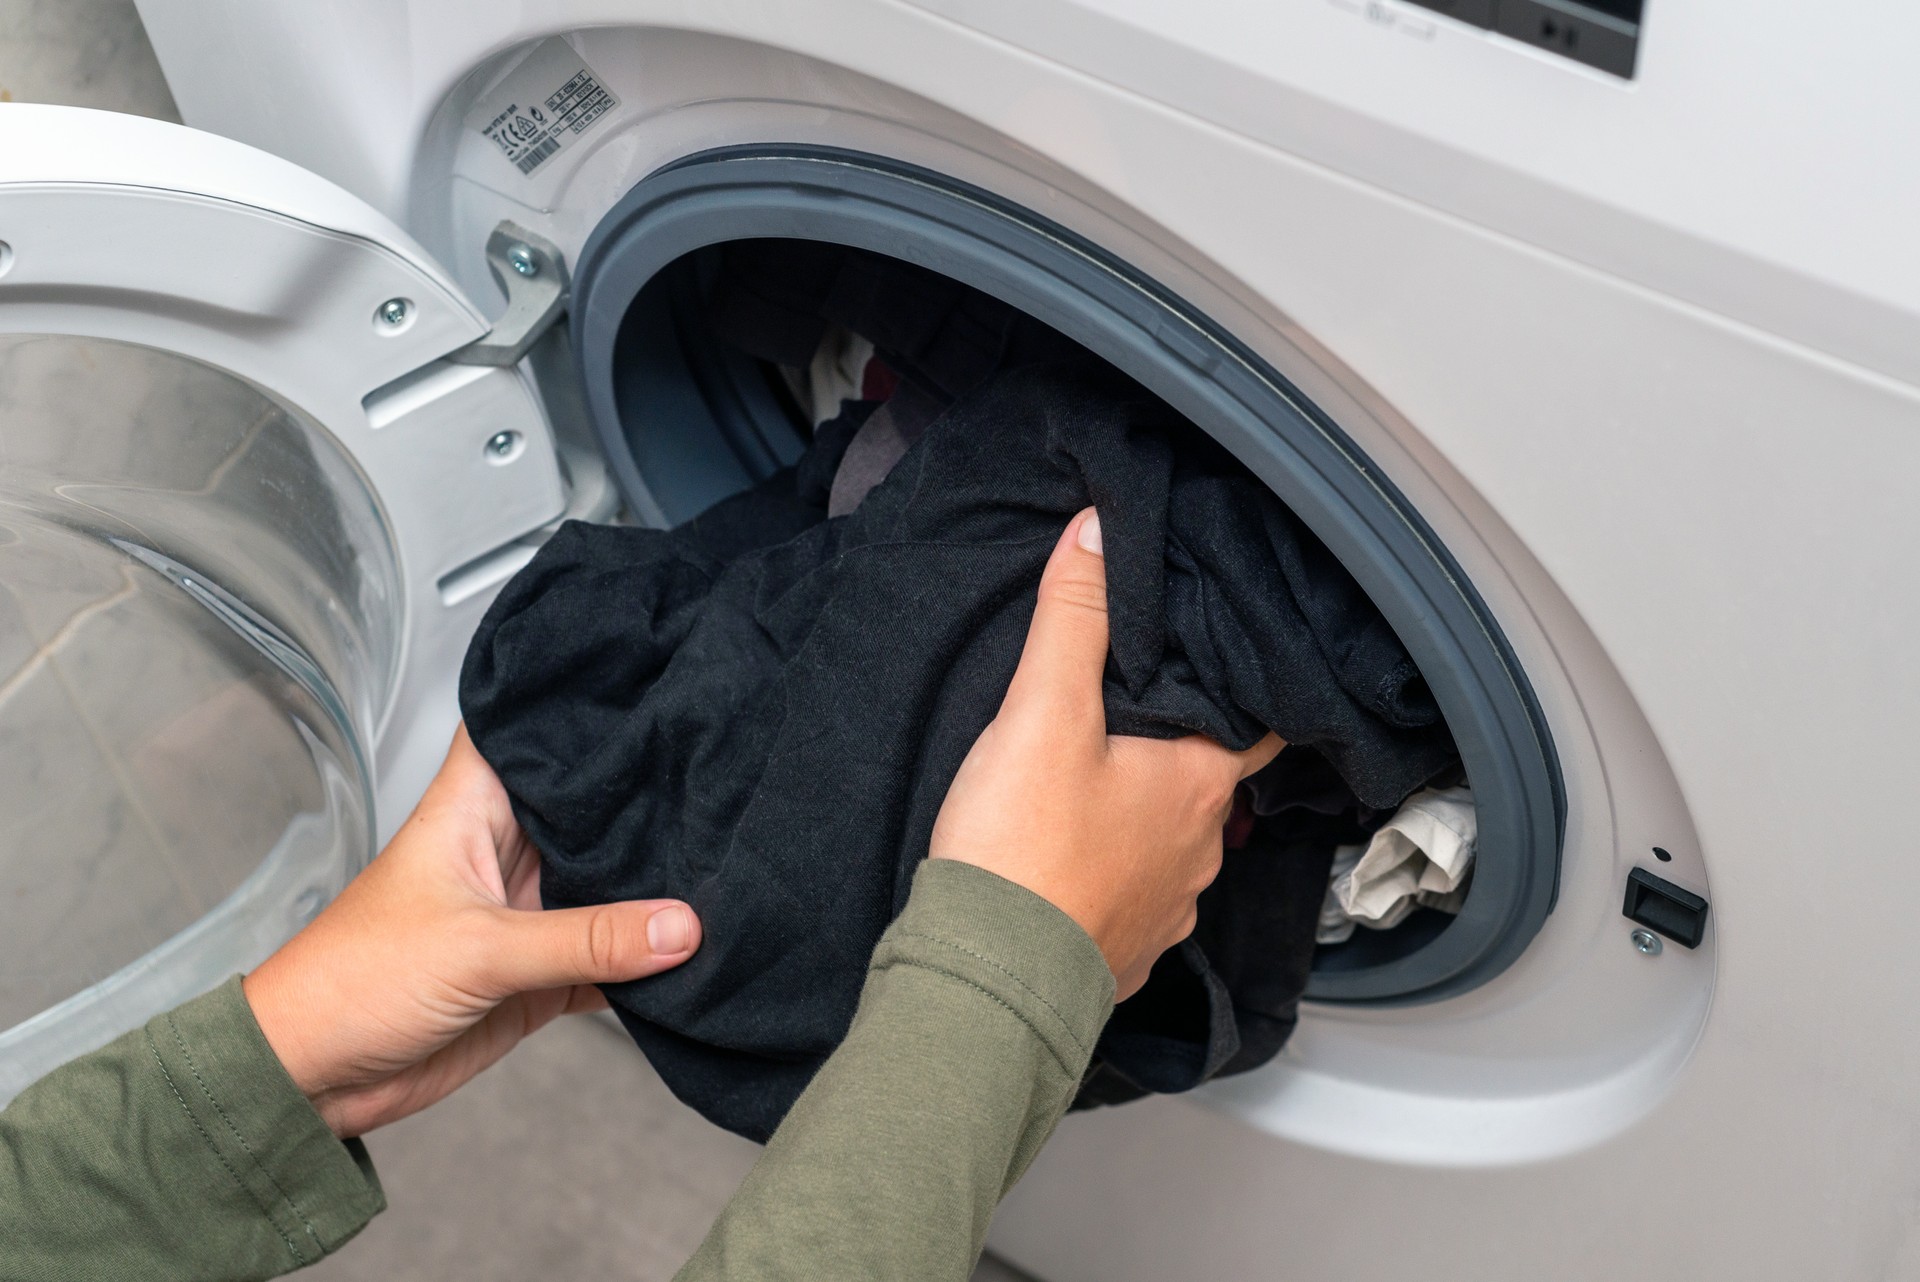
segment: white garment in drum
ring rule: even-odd
[[[1423,790],[1407,800],[1365,847],[1349,846],[1336,849],[1332,877],[1317,933],[1318,943],[1339,943],[1350,937],[1355,924],[1375,929],[1392,929],[1420,906],[1457,914],[1464,900],[1466,880],[1474,858],[1477,835],[1476,812],[1471,791],[1465,787]]]

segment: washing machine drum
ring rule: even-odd
[[[678,531],[574,530],[555,540],[481,625],[462,693],[468,721],[547,857],[549,902],[570,904],[633,896],[685,895],[709,922],[710,947],[681,972],[612,994],[625,1021],[681,1096],[743,1134],[767,1135],[847,1026],[872,944],[901,905],[947,780],[994,708],[1019,649],[1029,591],[1056,528],[1092,494],[1104,494],[1115,627],[1108,714],[1123,733],[1205,733],[1242,747],[1271,725],[1299,742],[1262,778],[1196,931],[1108,1027],[1082,1104],[1175,1089],[1266,1061],[1290,1032],[1303,991],[1392,999],[1454,991],[1495,971],[1538,922],[1552,891],[1535,849],[1512,859],[1502,819],[1555,814],[1535,713],[1496,652],[1494,689],[1456,672],[1446,691],[1463,713],[1515,717],[1536,748],[1517,763],[1472,745],[1491,795],[1494,869],[1474,914],[1417,913],[1398,929],[1316,952],[1314,935],[1335,848],[1358,841],[1422,783],[1460,784],[1470,775],[1421,668],[1333,555],[1240,461],[1142,388],[1186,371],[1218,395],[1238,369],[1259,379],[1258,408],[1288,424],[1296,447],[1341,443],[1219,337],[1055,229],[973,193],[863,157],[814,152],[697,158],[645,183],[607,219],[582,257],[575,307],[583,379],[632,508],[666,525],[719,504]],[[1126,298],[1147,301],[1153,359],[1115,345],[1142,318],[1115,313]],[[673,655],[757,655],[722,677]],[[1417,539],[1393,551],[1435,571],[1446,565]],[[1213,554],[1205,571],[1162,551],[1171,544]],[[795,218],[810,181],[837,196]]]

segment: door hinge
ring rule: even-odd
[[[539,338],[565,313],[569,295],[569,280],[561,252],[555,244],[509,221],[502,221],[490,235],[486,247],[486,258],[490,271],[507,296],[507,308],[487,334],[445,357],[452,363],[487,366],[511,366],[520,361]]]

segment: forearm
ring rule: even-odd
[[[257,1279],[276,1276],[317,1260],[351,1238],[385,1203],[365,1150],[335,1138],[281,1068],[255,1022],[236,980],[47,1075],[0,1113],[0,1277],[78,1282],[94,1279]]]
[[[988,872],[938,860],[921,868],[908,907],[875,952],[857,1016],[847,1038],[801,1097],[693,1260],[679,1274],[680,1282],[714,1282],[718,1279],[904,1279],[965,1282],[979,1256],[993,1210],[1038,1153],[1073,1096],[1113,1001],[1113,979],[1097,947],[1077,925],[1042,899]]]

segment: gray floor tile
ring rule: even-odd
[[[154,832],[120,786],[97,741],[82,722],[53,663],[41,663],[0,702],[0,813],[7,817],[8,841],[0,852],[0,1027],[7,1027],[112,972],[188,925],[198,914],[173,877]]]
[[[532,1278],[667,1279],[696,1247],[711,1220],[756,1158],[758,1147],[713,1127],[673,1099],[623,1033],[594,1018],[573,1018],[544,1030],[452,1099],[369,1139],[392,1208],[347,1249],[306,1275],[320,1282],[422,1282],[457,1277],[469,1282]]]
[[[90,600],[77,592],[38,628],[12,621],[36,643],[0,671],[0,806],[9,838],[0,845],[0,1029],[96,982],[173,936],[225,898],[254,869],[297,814],[322,810],[321,786],[311,756],[275,694],[287,682],[197,603],[145,568],[120,564],[103,578],[117,587]],[[0,548],[0,576],[16,591],[31,551],[48,543],[49,565],[77,547],[111,560],[98,543],[54,529],[23,526],[13,543]],[[80,582],[86,561],[68,561]]]
[[[133,571],[138,592],[93,616],[63,645],[56,661],[130,803],[137,807],[166,857],[183,892],[202,911],[212,907],[254,870],[296,814],[324,809],[322,783],[278,693],[288,683],[239,637],[165,579],[142,568]]]
[[[101,108],[178,121],[178,114],[131,0],[7,0],[0,4],[0,101],[42,102]]]

